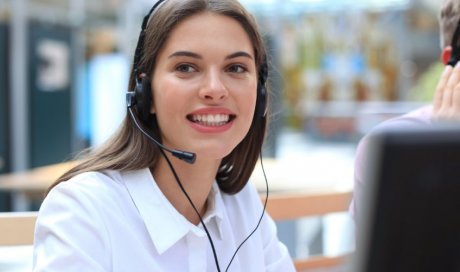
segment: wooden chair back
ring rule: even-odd
[[[290,220],[295,220],[307,217],[316,216],[323,216],[328,214],[347,211],[352,197],[352,192],[330,192],[328,193],[277,193],[270,195],[267,205],[267,211],[275,221]],[[295,266],[298,271],[320,271],[317,269],[332,269],[341,265],[345,264],[348,254],[337,256],[326,256],[324,255],[312,256],[300,259],[294,259]]]
[[[37,216],[37,212],[0,212],[0,246],[10,246],[29,245],[33,245],[35,223]]]

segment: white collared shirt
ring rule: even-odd
[[[60,272],[103,271],[125,272],[132,271],[187,271],[194,272],[217,271],[210,243],[202,226],[192,224],[175,209],[159,189],[148,169],[125,172],[113,171],[84,173],[56,186],[45,199],[40,209],[35,231],[34,256],[34,271]],[[204,221],[215,247],[221,271],[225,271],[230,260],[237,248],[256,226],[262,211],[262,205],[254,186],[248,183],[242,191],[235,195],[228,195],[221,192],[215,183],[208,199],[208,210],[204,217]],[[292,261],[286,248],[276,237],[276,225],[266,213],[258,229],[239,250],[228,271],[295,271]]]

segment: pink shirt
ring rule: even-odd
[[[376,126],[370,133],[361,139],[358,145],[355,157],[354,172],[354,196],[349,209],[349,210],[356,222],[356,217],[361,211],[363,195],[362,195],[365,191],[366,182],[364,179],[364,172],[363,165],[365,165],[364,161],[367,159],[365,154],[369,141],[369,135],[382,130],[404,128],[416,128],[422,126],[432,125],[431,118],[432,106],[425,106],[398,117],[393,118],[385,121]]]

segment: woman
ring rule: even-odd
[[[266,57],[262,41],[253,19],[236,0],[168,0],[157,3],[144,21],[131,75],[128,97],[128,113],[121,128],[104,146],[90,154],[79,165],[62,176],[50,190],[41,207],[36,227],[34,251],[34,271],[260,271],[294,271],[291,259],[285,247],[278,240],[274,223],[267,215],[261,217],[263,208],[255,188],[247,182],[253,170],[261,150],[266,124],[265,103]]]

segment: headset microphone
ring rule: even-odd
[[[142,128],[134,114],[131,107],[136,103],[135,98],[135,93],[133,92],[127,92],[126,97],[127,107],[131,117],[137,128],[149,139],[154,142],[157,146],[166,151],[171,153],[174,156],[188,163],[192,164],[194,163],[196,159],[196,155],[195,153],[187,152],[188,151],[175,150],[168,148],[162,144],[154,138],[146,131]]]

